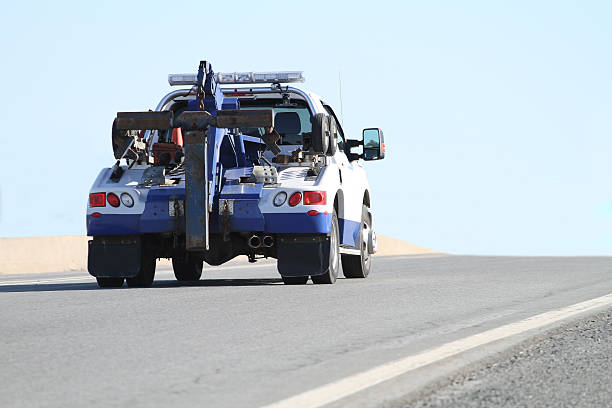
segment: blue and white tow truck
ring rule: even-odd
[[[364,129],[360,140],[347,139],[332,108],[315,94],[283,84],[304,81],[302,73],[293,71],[214,73],[209,63],[201,61],[197,74],[169,74],[169,85],[185,86],[164,96],[152,112],[119,112],[113,123],[112,141],[116,164],[100,172],[90,191],[86,219],[89,240],[88,269],[101,287],[121,287],[126,280],[129,286],[149,286],[153,282],[157,258],[171,258],[176,279],[180,281],[198,281],[204,264],[219,265],[244,254],[252,262],[265,257],[276,258],[279,272],[285,284],[306,284],[310,276],[314,284],[334,283],[341,268],[346,278],[366,278],[371,270],[371,256],[376,250],[376,236],[373,228],[372,199],[362,160],[381,160],[385,154],[383,135],[378,128]]]

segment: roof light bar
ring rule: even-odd
[[[223,84],[258,83],[280,83],[303,82],[305,79],[302,71],[279,71],[275,72],[245,72],[223,73],[217,73],[217,82]]]
[[[222,84],[241,84],[264,83],[281,83],[304,82],[305,78],[302,71],[278,71],[276,72],[244,72],[222,73],[217,73],[216,76],[217,83]],[[172,86],[181,85],[195,85],[197,80],[197,74],[170,74],[168,77],[169,84]]]
[[[184,85],[196,85],[197,81],[197,74],[169,74],[168,77],[168,81],[171,86]]]

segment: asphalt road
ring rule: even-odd
[[[374,273],[366,280],[340,280],[334,285],[283,286],[273,265],[258,265],[211,269],[197,285],[178,286],[168,269],[161,270],[153,288],[101,290],[83,273],[11,276],[0,277],[0,407],[42,407],[125,406],[135,407],[198,406],[216,407],[259,406],[269,404],[403,357],[535,315],[612,293],[612,258],[598,257],[569,258],[436,256],[374,258]],[[375,402],[374,395],[380,387],[372,387],[365,401]]]

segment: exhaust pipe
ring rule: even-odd
[[[273,246],[274,244],[274,238],[271,236],[267,235],[263,237],[263,246],[268,248]]]
[[[262,243],[262,241],[260,237],[256,235],[252,235],[248,240],[248,246],[251,248],[255,249],[260,247]]]

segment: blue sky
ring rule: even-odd
[[[452,253],[550,255],[612,254],[612,19],[610,2],[527,1],[437,2],[238,2],[147,2],[26,2],[4,6],[0,34],[2,94],[0,109],[4,134],[0,141],[0,237],[83,234],[87,193],[99,169],[113,164],[109,129],[116,111],[150,109],[169,89],[166,80],[168,72],[192,72],[200,59],[208,59],[217,71],[298,69],[306,72],[306,87],[321,95],[339,111],[338,72],[342,74],[344,126],[349,136],[358,137],[363,127],[380,126],[386,133],[387,159],[367,164],[374,201],[377,232]]]

